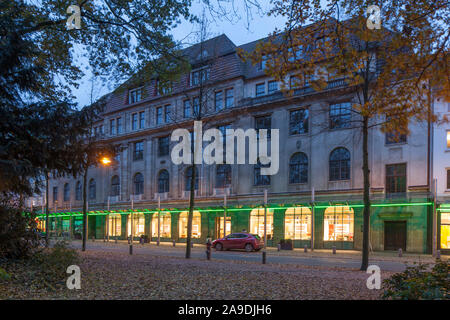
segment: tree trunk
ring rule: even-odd
[[[45,206],[46,212],[46,223],[45,232],[46,232],[45,236],[46,248],[48,248],[49,244],[49,175],[47,171],[46,174],[46,208]]]
[[[87,226],[87,194],[86,190],[87,184],[87,170],[88,169],[84,170],[83,181],[83,227],[82,246],[82,251],[85,251],[86,249]]]
[[[363,194],[364,206],[363,229],[363,240],[362,257],[362,261],[361,270],[366,271],[368,267],[369,256],[370,226],[370,192],[369,194],[370,186],[370,173],[368,161],[368,122],[369,120],[367,116],[364,116],[363,119],[363,177]]]
[[[196,166],[194,162],[193,161],[192,168],[192,172],[190,184],[190,196],[189,207],[187,233],[186,250],[186,254],[185,256],[188,260],[191,256],[191,236],[192,232],[193,212],[195,200],[195,186],[196,170]]]

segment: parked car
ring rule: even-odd
[[[240,232],[242,233],[234,233],[222,238],[217,239],[213,241],[212,246],[214,248],[218,251],[234,249],[245,249],[248,253],[254,250],[259,251],[264,245],[263,241],[259,235],[246,233]]]

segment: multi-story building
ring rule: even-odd
[[[191,170],[188,165],[175,165],[171,160],[171,134],[174,129],[183,127],[192,129],[194,112],[199,105],[199,87],[208,84],[203,121],[204,128],[218,127],[223,133],[228,128],[279,129],[279,146],[279,172],[274,176],[261,176],[259,164],[203,164],[198,166],[199,173],[196,185],[193,230],[193,240],[203,244],[206,238],[215,238],[223,234],[224,224],[227,234],[244,230],[262,235],[266,226],[268,245],[275,245],[283,239],[291,239],[296,247],[361,249],[362,245],[363,208],[362,143],[360,130],[350,125],[356,116],[349,107],[356,98],[343,80],[330,81],[326,89],[317,92],[306,84],[289,96],[280,91],[280,85],[266,75],[263,62],[257,65],[242,61],[237,54],[237,48],[225,34],[184,50],[191,62],[192,70],[173,83],[171,89],[161,90],[158,78],[136,87],[126,88],[110,94],[107,105],[95,130],[100,138],[117,146],[118,154],[112,166],[100,166],[89,169],[88,178],[89,237],[103,238],[107,236],[125,239],[133,232],[134,236],[149,235],[153,241],[159,236],[162,241],[185,241]],[[395,139],[376,128],[371,129],[369,143],[372,209],[371,220],[371,246],[373,250],[396,250],[400,248],[412,252],[428,252],[431,247],[431,223],[433,208],[429,193],[427,124],[412,123],[410,135]],[[81,231],[82,181],[67,178],[52,181],[50,187],[50,206],[54,210],[51,229],[69,231],[77,235]],[[267,219],[264,225],[264,189],[268,192]],[[253,51],[257,41],[240,46],[243,51]],[[228,200],[224,210],[224,194]]]

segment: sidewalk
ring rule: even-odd
[[[309,248],[305,254],[304,249],[297,248],[293,250],[282,250],[278,251],[277,248],[271,247],[267,247],[267,254],[271,256],[290,257],[313,258],[333,258],[357,260],[361,259],[362,252],[355,250],[337,250],[335,255],[333,254],[331,249],[315,249],[312,252]],[[419,262],[428,263],[436,261],[430,254],[409,253],[405,252],[400,258],[397,251],[376,251],[370,253],[369,258],[371,260],[401,262],[408,263]],[[136,241],[133,241],[133,246],[137,248],[140,247],[145,247],[149,249],[161,249],[169,251],[185,251],[186,243],[176,243],[174,248],[172,242],[160,242],[160,246],[158,247],[155,242],[147,243],[143,245]],[[114,240],[104,242],[101,238],[93,242],[89,239],[88,244],[96,243],[113,247],[114,246],[128,246],[128,240],[117,240],[117,244]],[[205,245],[201,244],[194,244],[193,252],[205,251]],[[441,260],[446,260],[450,259],[450,255],[441,255]],[[236,253],[245,253],[245,251],[229,251]],[[72,240],[75,242],[82,242],[79,240]]]

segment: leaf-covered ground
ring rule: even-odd
[[[378,299],[382,290],[369,290],[366,286],[366,281],[369,275],[358,270],[292,265],[269,264],[265,265],[247,262],[192,259],[188,260],[181,258],[153,256],[138,254],[131,256],[122,252],[109,252],[90,250],[81,254],[80,266],[81,270],[81,290],[70,290],[66,288],[64,278],[55,288],[43,288],[28,279],[33,276],[24,266],[16,265],[10,280],[0,280],[0,299]],[[384,272],[381,278],[385,278],[392,273]]]

